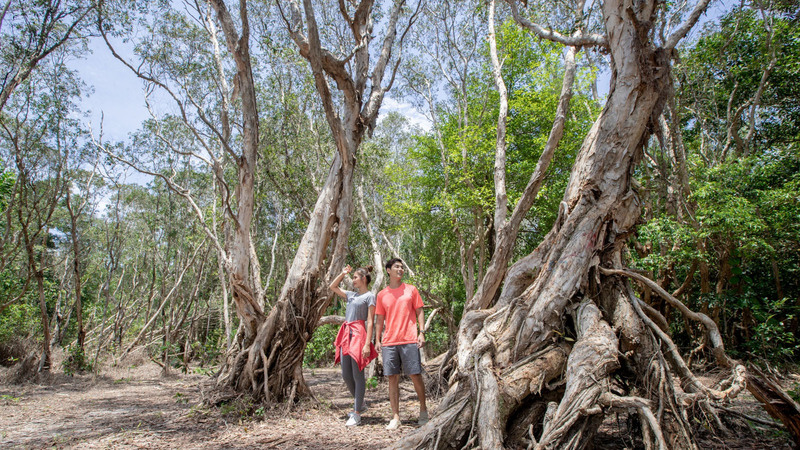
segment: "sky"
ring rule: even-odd
[[[89,46],[91,53],[86,59],[74,62],[84,82],[93,87],[94,92],[83,100],[82,107],[89,112],[89,118],[94,134],[99,133],[101,122],[103,127],[103,141],[119,141],[126,140],[128,134],[136,130],[145,119],[149,118],[144,99],[144,85],[132,72],[113,56],[101,38],[92,38]],[[131,54],[130,48],[122,45],[119,50]]]

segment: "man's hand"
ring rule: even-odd
[[[381,351],[381,345],[380,341],[376,341],[375,345],[376,351],[380,353]]]
[[[418,348],[422,348],[425,344],[425,339],[423,331],[418,334],[418,343],[417,341]]]

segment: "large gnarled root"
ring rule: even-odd
[[[608,323],[603,320],[599,308],[590,300],[584,299],[578,308],[576,326],[579,334],[578,339],[568,358],[566,374],[566,392],[554,412],[546,418],[542,435],[535,449],[572,449],[583,448],[592,438],[602,420],[603,414],[598,402],[601,395],[609,390],[610,383],[609,376],[619,365],[617,358],[617,338]]]
[[[258,328],[257,333],[248,346],[241,348],[231,364],[224,368],[217,380],[217,386],[248,394],[258,401],[293,401],[296,397],[311,395],[302,375],[302,360],[305,346],[328,303],[328,299],[316,287],[316,278],[311,274],[305,274],[304,279],[297,283],[297,288],[288,291],[282,299],[277,302],[266,318]]]

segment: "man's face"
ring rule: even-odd
[[[393,264],[389,270],[389,276],[397,279],[401,279],[404,273],[404,266],[402,262],[397,262]]]

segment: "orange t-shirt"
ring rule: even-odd
[[[397,345],[417,343],[416,310],[424,306],[418,290],[412,285],[402,283],[398,288],[392,289],[387,286],[377,294],[377,298],[375,314],[385,316],[385,331],[381,341],[382,345]]]

